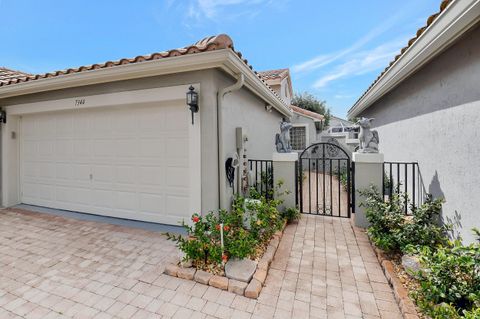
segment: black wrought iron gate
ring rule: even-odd
[[[303,151],[299,157],[298,168],[298,189],[297,197],[301,213],[332,216],[349,218],[353,210],[354,206],[354,170],[349,154],[340,146],[332,141],[332,143],[319,143],[313,144]]]

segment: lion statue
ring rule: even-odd
[[[360,130],[358,138],[360,143],[358,152],[363,153],[378,153],[379,136],[377,130],[371,130],[371,123],[375,118],[367,118],[361,117],[355,124],[359,126]]]
[[[283,120],[280,124],[280,130],[281,132],[276,134],[275,142],[277,151],[279,153],[288,153],[292,151],[292,149],[290,141],[290,134],[289,132],[292,127],[292,124]]]

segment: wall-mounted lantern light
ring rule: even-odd
[[[1,110],[0,113],[0,123],[4,123],[5,124],[7,119],[6,112],[3,110]]]
[[[194,123],[194,113],[197,113],[199,109],[198,104],[198,94],[193,86],[191,86],[190,85],[189,90],[186,94],[187,105],[188,105],[191,112],[192,118],[192,126]]]

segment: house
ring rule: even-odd
[[[470,228],[479,227],[480,188],[478,167],[480,152],[478,144],[479,135],[480,109],[480,0],[442,1],[439,12],[429,17],[426,26],[418,30],[416,35],[359,99],[348,112],[349,118],[361,116],[375,118],[373,123],[380,135],[380,150],[384,155],[386,161],[418,162],[421,176],[426,191],[436,197],[444,197],[446,201],[443,207],[443,219],[454,224],[456,231],[467,242],[472,242],[474,238]]]
[[[288,67],[283,69],[279,69],[263,71],[259,72],[259,73],[262,78],[280,97],[287,105],[290,105],[294,93],[293,92],[291,79]]]
[[[228,158],[243,157],[270,160],[275,149],[274,138],[282,118],[289,118],[292,114],[288,104],[256,73],[239,52],[235,51],[231,38],[223,34],[204,39],[192,45],[172,50],[38,75],[33,75],[2,69],[0,79],[0,104],[4,120],[1,127],[1,206],[13,206],[21,203],[73,211],[175,225],[182,219],[188,220],[193,213],[202,212],[229,207],[234,189],[227,180],[225,163]],[[186,94],[192,88],[198,95],[198,102],[187,105]],[[198,112],[190,112],[197,106]]]
[[[316,142],[319,142],[320,135],[322,131],[324,120],[324,116],[320,114],[292,105],[289,105],[293,113],[291,120],[293,126],[290,131],[291,141],[292,146],[293,150],[298,151],[302,151],[310,145]]]
[[[302,151],[311,144],[317,141],[322,130],[324,119],[323,115],[300,108],[291,104],[293,95],[292,83],[289,68],[285,68],[283,69],[270,70],[258,72],[260,75],[266,82],[281,98],[290,108],[294,115],[289,119],[293,125],[292,129],[290,131],[292,148],[296,151]]]

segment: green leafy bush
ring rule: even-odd
[[[180,235],[176,235],[168,233],[166,234],[168,239],[177,242],[179,249],[185,253],[185,258],[198,263],[208,264],[213,263],[221,263],[222,259],[222,252],[220,240],[220,231],[216,225],[219,225],[219,220],[213,213],[209,213],[203,217],[196,213],[192,217],[193,225],[191,226],[182,221],[182,225],[186,230],[189,236],[185,237]]]
[[[405,206],[410,204],[406,193],[394,192],[386,201],[375,186],[365,190],[359,192],[366,200],[360,205],[365,207],[366,217],[370,224],[367,230],[367,232],[374,244],[385,251],[395,253],[408,251],[411,246],[421,246],[426,245],[435,246],[446,242],[445,233],[449,227],[445,225],[438,225],[437,221],[442,207],[443,199],[429,199],[419,207],[415,207],[411,206],[411,216],[405,216]]]
[[[301,215],[300,210],[295,207],[291,207],[286,209],[282,213],[283,218],[284,218],[290,223],[294,221],[296,221],[300,219]]]
[[[460,241],[450,242],[446,235],[451,225],[438,225],[437,221],[441,210],[443,199],[429,199],[419,207],[411,207],[412,216],[405,216],[404,210],[409,201],[406,194],[394,192],[386,202],[382,196],[374,186],[366,190],[359,192],[365,199],[364,205],[370,226],[367,230],[369,236],[376,246],[390,253],[414,253],[418,255],[423,269],[415,276],[419,286],[412,294],[417,304],[425,314],[434,319],[480,319],[480,242],[463,247]],[[479,232],[474,230],[480,240]]]
[[[184,236],[167,233],[167,238],[176,242],[180,250],[184,252],[186,260],[190,260],[198,267],[215,264],[219,265],[231,258],[245,258],[254,257],[257,250],[270,240],[275,232],[281,228],[285,220],[278,211],[277,207],[282,201],[267,198],[258,194],[258,202],[246,205],[244,198],[239,197],[234,201],[231,211],[221,210],[216,214],[211,212],[203,216],[195,213],[192,217],[192,225],[182,222],[182,226],[186,229],[188,236]],[[249,220],[251,225],[244,225],[246,210],[254,212]],[[221,225],[223,225],[224,245],[222,255],[221,236]]]
[[[480,318],[480,243],[472,244],[468,246],[463,246],[460,241],[455,241],[447,246],[439,248],[435,250],[425,246],[420,251],[420,259],[425,269],[418,274],[420,286],[413,294],[418,305],[425,313],[433,318]]]

